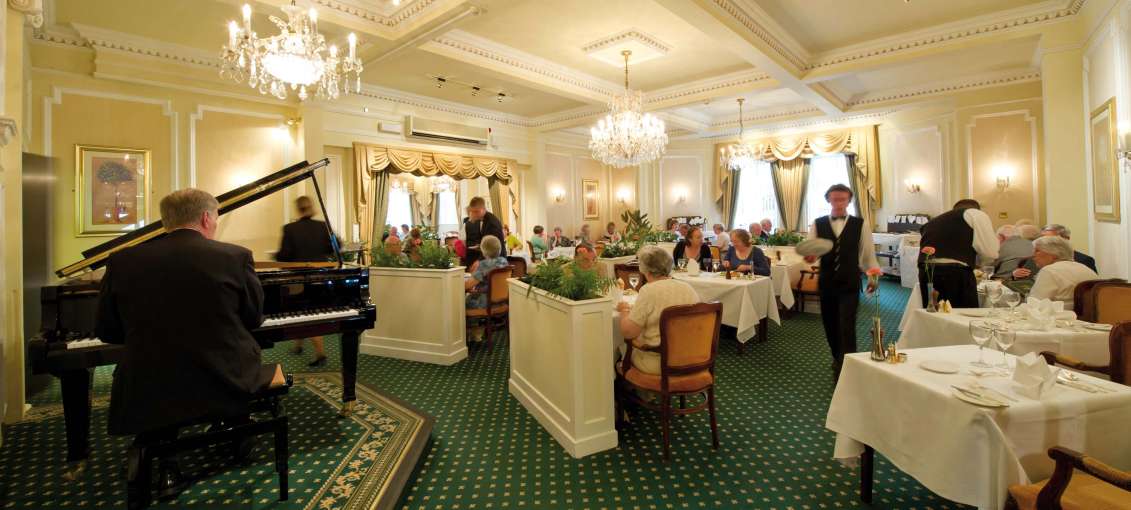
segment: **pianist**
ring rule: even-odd
[[[213,240],[218,222],[218,202],[208,193],[192,188],[173,192],[160,202],[162,221],[169,233],[165,237],[115,253],[108,261],[99,302],[96,332],[103,341],[126,345],[126,353],[114,372],[108,423],[110,435],[136,435],[139,442],[176,438],[178,425],[201,418],[247,416],[250,396],[266,387],[286,384],[279,365],[262,365],[260,348],[249,331],[262,323],[263,290],[253,268],[252,255],[247,249]],[[158,489],[160,498],[174,497],[187,486],[179,472],[175,458],[160,459]]]
[[[296,199],[295,203],[300,219],[284,226],[280,247],[276,255],[276,260],[282,262],[324,262],[332,259],[335,254],[327,224],[314,218],[315,210],[312,200],[306,196],[301,196]],[[308,366],[315,367],[325,364],[327,358],[324,350],[323,337],[310,338],[314,351],[314,359]],[[303,339],[297,339],[291,353],[301,354],[303,350]]]

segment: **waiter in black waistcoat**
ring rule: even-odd
[[[470,269],[472,263],[481,259],[482,255],[479,246],[481,239],[489,234],[501,240],[505,239],[502,224],[498,217],[486,210],[485,200],[478,196],[472,198],[467,209],[468,215],[464,220],[466,252],[463,264]],[[503,246],[499,256],[506,256],[505,246]]]
[[[105,342],[125,345],[125,354],[114,373],[108,417],[110,435],[135,435],[138,442],[173,439],[178,435],[178,424],[207,417],[246,417],[251,396],[267,387],[286,384],[279,365],[262,365],[260,347],[249,332],[262,323],[263,290],[253,267],[252,253],[245,248],[213,240],[218,222],[218,202],[205,191],[189,188],[171,193],[160,202],[162,222],[168,232],[163,238],[117,252],[108,259],[99,299],[95,334]],[[158,491],[161,498],[174,497],[186,487],[174,458],[161,458]],[[136,462],[131,459],[131,476],[136,475]]]
[[[306,196],[301,196],[296,199],[295,203],[300,219],[284,226],[280,247],[275,257],[279,262],[323,262],[331,260],[335,254],[330,238],[330,232],[326,223],[313,219],[315,212],[312,200]],[[325,364],[327,359],[324,349],[323,337],[319,336],[310,339],[314,349],[314,360],[307,365],[314,368]],[[303,350],[303,339],[297,339],[291,353],[301,354]]]
[[[980,204],[971,198],[957,201],[951,210],[932,219],[921,228],[921,248],[933,247],[934,253],[929,257],[920,253],[918,265],[920,294],[924,306],[928,301],[928,279],[939,294],[939,300],[948,300],[954,308],[978,308],[977,283],[973,271],[977,266],[979,256],[988,262],[998,258],[999,244],[992,222],[988,215],[980,210]],[[928,268],[933,275],[927,279]]]
[[[855,194],[850,188],[842,184],[834,184],[825,193],[826,201],[832,206],[830,215],[817,218],[810,227],[808,233],[808,239],[822,238],[833,242],[832,250],[820,257],[820,268],[818,282],[822,320],[833,361],[834,378],[838,378],[844,356],[857,351],[856,334],[856,321],[862,272],[872,268],[878,268],[871,228],[859,217],[849,215],[847,210]],[[875,292],[876,282],[868,281],[867,293]],[[817,257],[806,257],[807,262],[814,263]]]

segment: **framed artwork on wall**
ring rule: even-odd
[[[1097,221],[1120,223],[1120,205],[1118,163],[1115,157],[1115,152],[1118,146],[1118,136],[1115,105],[1115,98],[1113,97],[1092,112],[1090,117],[1091,167],[1093,186],[1093,213]]]
[[[583,210],[583,219],[595,219],[599,218],[599,192],[597,180],[583,179],[582,184]]]
[[[76,236],[113,236],[140,228],[148,223],[147,208],[151,154],[150,150],[82,145],[75,145],[75,210]]]

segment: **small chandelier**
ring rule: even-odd
[[[626,50],[621,52],[625,60],[625,89],[623,94],[613,97],[610,102],[610,113],[595,126],[591,128],[591,138],[588,144],[594,158],[605,164],[618,168],[637,165],[655,160],[664,154],[668,140],[663,121],[650,114],[643,113],[643,93],[629,90],[628,73],[628,63],[631,51]]]
[[[758,159],[755,149],[745,143],[743,139],[744,132],[743,117],[743,111],[742,106],[745,98],[738,98],[737,102],[739,106],[739,123],[740,129],[738,140],[734,143],[722,149],[723,152],[722,157],[725,164],[731,170],[739,170],[743,166],[751,164]]]
[[[272,15],[270,19],[279,29],[280,34],[260,39],[251,28],[251,6],[245,3],[242,8],[243,22],[242,27],[234,21],[229,22],[229,39],[221,53],[221,77],[243,82],[263,93],[285,100],[289,90],[298,90],[298,98],[303,101],[309,97],[308,88],[312,88],[317,97],[332,100],[339,97],[340,92],[360,91],[360,77],[363,67],[356,55],[357,37],[351,32],[348,37],[349,45],[347,56],[340,56],[336,45],[327,46],[325,39],[317,30],[317,11],[312,8],[306,11],[296,6],[294,0],[290,4],[281,8],[287,17],[285,21]]]

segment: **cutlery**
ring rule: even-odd
[[[1077,383],[1058,378],[1056,382],[1059,384],[1082,391],[1090,393],[1098,393],[1100,392],[1081,383]]]
[[[995,397],[1000,397],[1011,402],[1019,402],[1019,400],[1003,393],[995,389],[984,386],[976,382],[972,384],[973,388],[981,391],[988,392],[992,393]]]
[[[1072,383],[1079,386],[1091,388],[1097,392],[1110,393],[1114,393],[1115,391],[1096,384],[1085,382],[1079,378],[1076,374],[1062,370],[1058,374],[1058,379]]]
[[[953,385],[952,388],[968,396],[985,401],[986,402],[1003,406],[1008,406],[1009,404],[997,399],[979,392]]]

